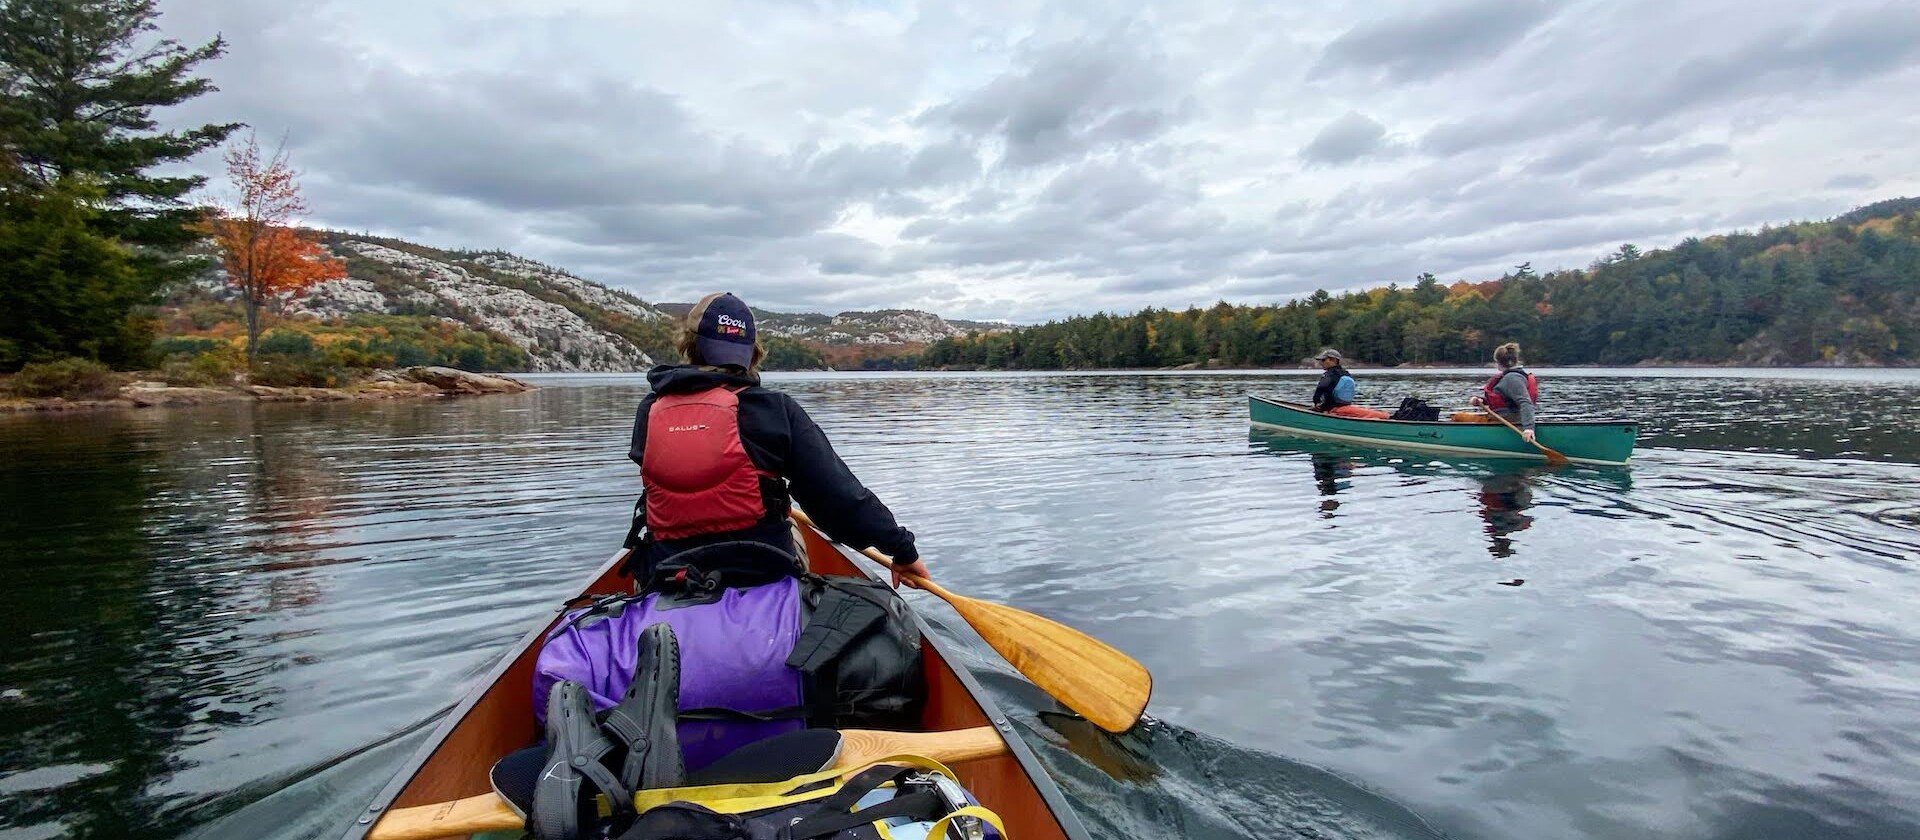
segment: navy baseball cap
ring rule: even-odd
[[[751,368],[756,341],[756,331],[751,311],[743,301],[731,293],[718,293],[704,297],[688,315],[694,325],[695,341],[702,360],[709,365],[732,365],[744,368]]]

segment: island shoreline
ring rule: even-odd
[[[64,397],[0,397],[0,414],[63,413],[223,404],[373,401],[400,399],[435,399],[452,397],[518,393],[536,390],[536,386],[511,376],[471,372],[448,367],[421,366],[377,371],[365,380],[340,387],[278,387],[246,384],[217,387],[174,387],[150,377],[150,372],[136,374],[111,397],[72,400]]]

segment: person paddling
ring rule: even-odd
[[[891,554],[897,588],[903,573],[929,578],[911,532],[849,470],[816,424],[792,397],[760,386],[759,366],[764,358],[750,308],[730,292],[705,296],[687,315],[676,344],[687,363],[657,366],[647,374],[651,391],[638,405],[628,455],[639,466],[643,490],[627,538],[627,570],[639,585],[636,593],[605,594],[566,614],[544,638],[531,681],[535,722],[545,734],[526,824],[535,840],[584,840],[602,835],[601,802],[618,826],[634,821],[633,791],[673,787],[737,749],[808,726],[834,728],[880,721],[897,726],[924,701],[919,641],[898,595],[879,582],[813,575],[806,566],[788,513],[796,501],[828,536],[845,544]]]
[[[1358,385],[1350,374],[1342,365],[1342,355],[1337,349],[1325,348],[1315,359],[1324,371],[1313,392],[1312,405],[1314,410],[1339,416],[1363,419],[1386,419],[1389,413],[1354,405]]]
[[[1528,442],[1536,442],[1536,429],[1535,416],[1539,393],[1537,378],[1521,366],[1519,344],[1510,342],[1495,348],[1494,359],[1498,372],[1484,384],[1481,394],[1469,399],[1472,405],[1485,407],[1517,425]]]
[[[647,374],[652,391],[638,406],[628,455],[641,469],[643,493],[627,543],[635,550],[629,567],[643,585],[661,574],[678,574],[685,565],[675,559],[698,557],[696,573],[718,571],[729,585],[748,585],[799,573],[782,555],[794,555],[793,531],[786,518],[790,500],[799,502],[829,537],[855,548],[871,547],[893,557],[898,570],[930,579],[926,563],[919,558],[913,533],[899,525],[890,509],[856,478],[800,404],[789,395],[760,386],[759,368],[766,351],[757,341],[753,313],[742,300],[729,292],[705,296],[686,317],[677,344],[687,364],[657,366]],[[726,550],[688,551],[721,543],[735,543]],[[741,543],[773,547],[777,551],[756,551]]]

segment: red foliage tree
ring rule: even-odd
[[[235,206],[210,211],[203,228],[218,244],[229,284],[240,292],[245,303],[247,323],[247,357],[253,359],[261,325],[259,314],[262,305],[300,294],[316,283],[346,277],[343,264],[330,258],[320,244],[292,224],[308,210],[284,149],[265,159],[251,133],[243,142],[232,144],[224,154],[228,178],[237,198]]]

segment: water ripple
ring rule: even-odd
[[[1914,610],[1920,447],[1910,430],[1920,379],[1904,373],[1767,376],[1556,371],[1547,404],[1558,417],[1638,416],[1648,425],[1631,469],[1566,468],[1337,447],[1248,430],[1245,393],[1304,394],[1311,375],[782,376],[859,473],[917,533],[935,571],[953,590],[1030,609],[1081,627],[1139,656],[1156,674],[1155,725],[1116,741],[1085,731],[1006,670],[942,604],[914,596],[968,651],[1096,829],[1114,836],[1466,838],[1906,837],[1920,835],[1920,642]],[[619,542],[638,482],[624,446],[642,383],[635,377],[552,377],[526,396],[409,404],[216,407],[71,418],[0,418],[0,551],[10,643],[0,655],[0,836],[329,838],[511,639],[548,612]],[[1457,404],[1481,376],[1366,373],[1364,392],[1387,404],[1410,392]]]

